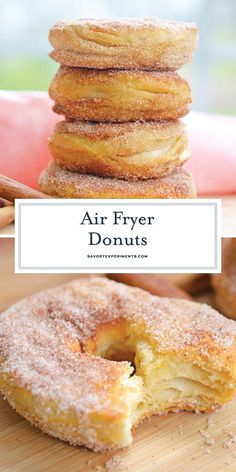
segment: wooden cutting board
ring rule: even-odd
[[[104,471],[159,472],[236,472],[236,445],[229,435],[236,435],[236,400],[215,413],[209,414],[199,414],[189,413],[171,414],[159,417],[155,416],[148,421],[144,421],[134,432],[134,442],[132,446],[121,451],[102,454],[94,453],[83,448],[75,447],[69,445],[42,433],[39,429],[33,427],[22,417],[13,411],[6,401],[0,395],[0,472],[100,472]],[[10,239],[0,240],[0,311],[18,299],[31,293],[49,286],[57,285],[78,275],[69,274],[46,274],[13,274],[13,263],[14,241]],[[115,463],[120,463],[120,467],[111,466],[111,460]],[[205,435],[212,445],[207,445]],[[208,429],[208,417],[212,423]]]
[[[134,442],[132,446],[117,452],[95,453],[82,448],[69,445],[42,433],[39,429],[33,427],[19,415],[14,412],[5,400],[0,397],[0,472],[85,472],[119,471],[146,472],[236,472],[236,445],[230,435],[236,435],[236,401],[212,414],[199,414],[189,413],[171,414],[159,417],[155,416],[151,420],[143,422],[134,433]],[[118,467],[111,467],[111,462],[120,463]],[[208,428],[208,417],[212,423]],[[206,445],[206,440],[213,445]]]

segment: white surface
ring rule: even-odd
[[[236,237],[236,195],[229,195],[221,198],[222,202],[222,237]],[[0,237],[10,236],[14,237],[15,231],[13,223],[0,231]],[[215,196],[211,196],[210,198],[220,198]]]
[[[212,272],[220,270],[219,246],[221,233],[215,222],[215,207],[213,200],[162,200],[131,200],[127,201],[95,200],[56,200],[47,201],[31,200],[16,201],[16,271],[51,272],[119,271],[176,272]],[[116,237],[122,238],[124,245],[103,244],[90,245],[90,233],[99,233],[106,243]],[[107,218],[103,224],[81,224],[87,210],[92,219],[102,216]],[[132,227],[132,223],[130,219],[124,224],[124,217],[144,217]],[[147,239],[147,245],[137,245],[134,240],[138,237]],[[118,224],[114,224],[115,212],[123,212]],[[133,245],[125,245],[125,238],[133,238]],[[151,224],[140,224],[148,222],[147,217],[154,217]],[[218,267],[215,267],[215,256],[218,250]],[[96,234],[94,240],[98,239]]]

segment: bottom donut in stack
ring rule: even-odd
[[[183,169],[179,169],[175,173],[155,179],[142,180],[136,181],[130,181],[106,177],[100,177],[92,175],[68,171],[53,163],[40,175],[40,185],[41,191],[52,196],[67,198],[92,198],[100,199],[104,198],[115,199],[133,199],[144,198],[149,199],[192,198],[196,197],[195,188],[191,174],[187,171]]]
[[[209,306],[181,299],[158,298],[145,291],[101,278],[76,280],[60,287],[44,291],[19,302],[0,315],[0,390],[12,406],[33,424],[50,434],[75,445],[83,445],[95,450],[113,449],[130,445],[132,441],[132,428],[144,418],[154,414],[160,414],[179,410],[210,411],[231,400],[236,390],[236,322],[225,318]]]

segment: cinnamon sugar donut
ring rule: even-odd
[[[155,120],[176,119],[188,113],[188,106],[191,102],[191,91],[188,83],[177,74],[172,72],[127,71],[84,69],[61,66],[54,78],[49,89],[49,95],[55,102],[54,111],[65,116],[70,119],[76,119],[80,121],[119,122],[146,120]]]
[[[197,30],[196,25],[189,23],[151,19],[142,19],[128,18],[126,19],[81,19],[69,22],[58,22],[50,29],[49,40],[54,49],[50,55],[53,59],[62,64],[70,66],[104,69],[110,68],[119,69],[171,70],[175,70],[191,60],[197,44]]]
[[[19,302],[0,315],[0,390],[14,409],[32,423],[51,435],[76,445],[83,445],[94,450],[102,450],[129,446],[132,442],[132,427],[146,417],[178,410],[210,411],[231,400],[236,390],[236,322],[225,318],[209,306],[184,300],[155,297],[144,291],[101,278],[79,279],[62,286],[41,292]],[[135,366],[135,373],[131,361]]]
[[[171,174],[157,179],[153,179],[134,181],[129,181],[106,177],[100,177],[92,175],[78,173],[64,170],[52,162],[41,174],[39,181],[41,191],[49,195],[64,198],[95,198],[100,199],[104,198],[117,199],[134,198],[132,199],[143,198],[196,198],[196,193],[192,177],[190,173],[182,168]]]
[[[49,148],[54,160],[59,166],[69,170],[101,176],[119,178],[127,180],[148,179],[170,174],[183,164],[189,157],[190,152],[188,140],[184,125],[180,122],[139,122],[112,124],[108,123],[104,124],[89,122],[70,122],[64,121],[57,124],[49,141]]]
[[[222,274],[215,274],[211,276],[212,285],[215,291],[215,296],[216,304],[220,311],[225,315],[231,318],[236,319],[236,239],[229,239],[231,238],[223,240],[222,248]]]

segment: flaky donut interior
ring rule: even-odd
[[[75,72],[71,72],[67,76],[65,73],[57,75],[57,82],[60,89],[70,100],[80,100],[109,99],[115,102],[126,101],[128,97],[132,101],[143,99],[144,100],[151,100],[160,95],[164,98],[171,96],[173,101],[176,96],[184,101],[189,94],[189,88],[187,83],[179,77],[166,75],[143,77],[134,76],[128,77],[126,75],[113,78],[108,75],[99,81],[95,76],[77,76]]]
[[[103,327],[98,333],[95,340],[89,342],[85,349],[90,351],[94,354],[113,361],[128,361],[133,367],[133,371],[128,374],[125,382],[128,388],[126,401],[128,406],[125,424],[130,435],[132,427],[144,418],[154,414],[162,414],[172,411],[184,410],[195,411],[210,411],[231,399],[234,386],[234,382],[229,373],[221,371],[199,358],[193,359],[173,353],[163,353],[157,351],[152,341],[139,333],[139,329],[130,328],[128,322],[118,326]]]
[[[124,142],[122,147],[117,148],[119,143],[117,138],[113,138],[105,140],[95,140],[88,137],[78,136],[62,133],[55,133],[50,139],[50,148],[55,156],[63,157],[67,156],[67,160],[76,158],[77,153],[79,153],[80,160],[84,160],[93,159],[94,156],[99,155],[99,158],[113,162],[115,160],[125,157],[128,162],[132,164],[137,162],[141,165],[147,162],[150,164],[157,159],[162,162],[178,159],[182,162],[188,159],[190,151],[186,136],[176,136],[176,138],[164,137],[160,137],[159,141],[152,144],[151,137],[148,142],[148,135],[146,136],[140,132],[137,138],[137,147],[141,141],[143,136],[145,151],[136,151],[135,142],[133,143],[134,151],[133,153],[132,144]],[[132,139],[132,133],[128,134],[122,140]],[[113,156],[111,153],[108,144],[113,150]],[[75,157],[73,155],[75,152]]]

